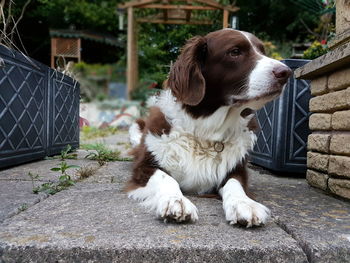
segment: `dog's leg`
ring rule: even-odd
[[[138,188],[129,192],[129,197],[141,201],[144,206],[155,212],[157,216],[165,220],[165,221],[170,220],[180,222],[190,221],[194,222],[198,220],[197,208],[192,203],[192,202],[183,195],[176,180],[161,170],[157,169],[147,182],[146,186]]]
[[[241,184],[237,179],[231,178],[226,183],[219,191],[222,197],[223,201],[223,206],[226,218],[226,219],[230,224],[234,224],[238,223],[249,227],[262,225],[266,223],[269,217],[270,213],[269,209],[263,205],[253,200],[247,196]]]

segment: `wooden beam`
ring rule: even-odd
[[[178,5],[172,5],[154,4],[147,4],[145,5],[140,6],[137,8],[142,8],[146,9],[150,8],[155,9],[174,9],[191,10],[217,10],[221,8],[212,7],[208,6],[196,6]]]
[[[163,13],[164,20],[167,20],[168,18],[168,11],[169,10],[165,9],[164,8]]]
[[[191,10],[186,10],[186,21],[189,22],[191,17]]]
[[[196,0],[192,1],[186,0],[186,2],[191,3],[193,2],[205,4],[210,7],[214,7],[215,9],[213,10],[217,9],[227,10],[231,12],[235,12],[239,10],[239,8],[235,6],[226,6],[222,5],[217,2],[213,0]],[[133,0],[122,4],[120,4],[116,7],[121,8],[135,7],[142,8],[141,6],[143,6],[151,4],[155,2],[157,2],[157,0]],[[197,9],[200,10],[211,10],[213,9]],[[158,5],[160,4],[156,4],[154,5]],[[194,7],[196,6],[191,6]],[[155,8],[157,7],[152,7]]]
[[[55,68],[55,55],[57,52],[56,48],[57,40],[56,38],[51,38],[51,68]]]
[[[140,18],[136,20],[138,21],[136,22],[147,23],[152,23],[171,24],[183,24],[202,25],[209,25],[213,24],[213,22],[209,20],[192,20],[188,21],[179,19],[170,19],[166,20],[162,19],[150,19]]]
[[[78,38],[78,48],[77,46],[78,52],[78,62],[81,62],[81,49],[82,51],[81,46],[81,38]]]
[[[239,8],[234,6],[235,7],[227,6],[222,5],[215,1],[211,0],[195,0],[195,2],[206,4],[206,5],[218,8],[219,9],[227,10],[231,12],[235,12],[239,10]]]
[[[124,8],[133,7],[137,7],[137,6],[146,4],[156,2],[156,0],[134,0],[121,4],[117,5],[118,8]]]
[[[138,79],[138,58],[137,53],[136,34],[136,30],[133,7],[129,7],[127,11],[128,11],[128,18],[127,39],[127,90],[129,100],[130,98],[130,94],[136,87]]]
[[[227,28],[229,25],[228,21],[229,17],[229,11],[227,10],[223,10],[223,28]]]

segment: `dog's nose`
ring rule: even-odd
[[[280,66],[275,67],[272,72],[278,81],[282,84],[286,83],[289,77],[291,76],[292,72],[290,68],[286,66],[282,65],[278,65]]]

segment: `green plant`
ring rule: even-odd
[[[98,101],[101,101],[99,102],[103,101],[107,99],[107,95],[104,93],[98,93],[96,97]]]
[[[49,170],[54,171],[59,171],[61,172],[61,176],[59,176],[59,182],[61,186],[66,187],[73,185],[74,185],[74,181],[71,178],[66,172],[68,169],[75,168],[80,168],[80,166],[74,165],[69,165],[64,161],[62,162],[61,162],[59,167],[54,167]]]
[[[58,179],[59,179],[58,182],[47,182],[40,185],[41,186],[34,187],[34,183],[33,186],[33,193],[38,194],[39,192],[43,192],[48,194],[53,195],[75,184],[70,175],[65,172],[69,169],[74,168],[80,168],[79,166],[75,165],[68,165],[65,161],[61,162],[59,167],[54,167],[49,170],[54,171],[59,171],[61,174]],[[37,178],[37,177],[31,174],[32,175],[27,174],[32,178]]]
[[[83,126],[81,130],[81,136],[82,140],[87,140],[100,137],[104,137],[115,134],[119,131],[118,130],[116,127],[111,127],[111,126],[102,129],[90,126]]]
[[[62,190],[58,185],[57,183],[51,182],[46,182],[48,183],[44,183],[39,186],[38,186],[33,189],[33,193],[38,194],[39,192],[43,192],[48,194],[53,195],[58,192]]]
[[[329,49],[328,49],[327,45],[323,45],[319,42],[318,41],[314,41],[310,47],[306,50],[304,51],[303,56],[304,59],[314,59],[328,52]]]
[[[32,189],[33,193],[35,188],[36,188],[34,182],[34,181],[39,179],[40,178],[39,174],[33,174],[32,172],[28,172],[27,176],[28,175],[31,179],[32,185]]]
[[[95,152],[91,152],[87,155],[84,157],[91,160],[95,160],[100,164],[98,165],[103,166],[106,162],[117,161],[128,161],[132,160],[130,158],[126,158],[120,157],[120,152],[115,150],[115,151],[108,149],[105,145],[101,144],[92,144],[88,145],[85,145],[86,148],[90,150],[95,150]]]
[[[19,212],[22,212],[28,209],[28,204],[24,203],[22,204],[21,205],[18,209]]]
[[[67,159],[77,159],[77,154],[75,153],[70,153],[72,149],[71,145],[68,144],[61,152],[60,157],[62,161],[63,161]]]

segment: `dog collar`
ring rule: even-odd
[[[201,140],[191,134],[187,134],[181,134],[184,136],[188,138],[194,143],[193,146],[196,151],[199,150],[203,152],[213,152],[220,153],[224,151],[225,147],[225,143],[221,141],[215,141],[205,140]]]
[[[214,150],[219,153],[223,151],[224,149],[224,143],[220,141],[216,141],[213,146]]]

